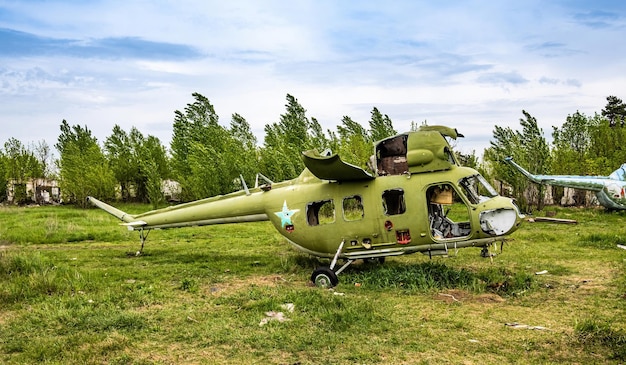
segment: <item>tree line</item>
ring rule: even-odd
[[[86,126],[72,125],[63,119],[55,148],[60,156],[53,158],[50,148],[44,141],[28,146],[11,137],[0,150],[0,197],[6,197],[8,182],[22,183],[40,178],[58,178],[64,201],[84,206],[86,196],[91,195],[107,200],[118,198],[125,201],[150,202],[155,208],[164,202],[162,180],[176,180],[180,185],[180,201],[190,201],[241,189],[239,175],[249,182],[253,182],[258,171],[275,182],[297,177],[304,167],[300,156],[302,151],[313,149],[321,151],[329,149],[340,154],[345,161],[364,168],[373,150],[373,143],[397,133],[390,118],[374,107],[367,128],[345,115],[335,131],[324,130],[315,118],[307,116],[306,110],[294,96],[287,94],[284,114],[276,122],[265,125],[263,144],[259,144],[245,118],[235,112],[227,126],[223,125],[209,99],[198,93],[192,93],[193,101],[174,113],[172,138],[168,149],[157,137],[145,136],[134,126],[128,131],[117,125],[101,144]],[[509,155],[536,174],[607,175],[626,160],[626,105],[616,96],[608,96],[606,107],[598,114],[587,116],[579,112],[569,115],[561,126],[552,128],[552,142],[548,143],[535,118],[523,109],[519,130],[495,125],[491,141],[480,162],[475,152],[458,156],[464,165],[476,168],[493,181],[503,182],[524,211],[543,208],[544,187],[529,188],[531,184],[502,161]],[[14,201],[26,201],[27,191],[14,191]],[[410,129],[415,130],[418,126],[413,122]]]
[[[535,186],[504,162],[504,157],[511,156],[520,164],[527,167],[528,171],[534,174],[577,175],[598,175],[607,176],[626,162],[626,106],[621,99],[615,96],[608,96],[606,106],[600,112],[590,116],[578,111],[567,116],[562,126],[553,126],[551,143],[548,143],[542,129],[538,127],[536,118],[526,111],[522,111],[524,117],[519,120],[521,130],[514,130],[509,127],[496,126],[493,131],[493,138],[490,142],[490,146],[485,150],[482,169],[494,180],[506,182],[522,210],[530,212],[534,209],[543,209],[545,186]],[[553,188],[553,198],[558,202],[563,195],[563,188]],[[584,192],[577,192],[577,204],[586,205]]]
[[[308,117],[305,109],[292,94],[286,97],[285,113],[280,115],[279,121],[265,126],[263,144],[259,146],[248,122],[238,113],[233,114],[228,127],[221,124],[214,107],[206,97],[198,93],[192,93],[193,102],[174,112],[172,139],[168,150],[155,136],[145,136],[134,126],[128,132],[118,125],[114,126],[111,134],[100,144],[86,125],[70,125],[65,119],[61,122],[59,135],[55,146],[59,156],[50,168],[51,155],[49,146],[43,142],[33,148],[11,138],[0,152],[0,187],[7,187],[9,182],[23,183],[40,178],[58,179],[65,202],[86,206],[86,196],[92,195],[106,200],[119,198],[125,201],[150,202],[155,208],[164,201],[162,181],[168,179],[178,181],[181,191],[179,200],[188,201],[231,192],[240,188],[239,175],[249,182],[254,181],[257,171],[276,182],[297,177],[304,167],[300,156],[302,151],[312,149],[324,150],[328,148],[341,153],[345,161],[364,167],[373,150],[373,143],[380,139],[396,134],[390,118],[373,107],[368,130],[346,115],[335,131],[324,131],[317,119]],[[25,191],[23,196],[13,198],[20,203],[27,196]],[[0,197],[6,197],[6,190],[0,189]]]

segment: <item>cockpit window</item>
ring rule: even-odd
[[[498,195],[496,191],[480,174],[475,175],[464,178],[459,181],[459,185],[463,187],[468,198],[472,204],[477,204],[481,202],[485,201]]]

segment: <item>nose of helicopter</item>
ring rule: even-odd
[[[502,197],[499,197],[498,201],[491,204],[495,207],[490,209],[488,208],[480,213],[479,218],[481,229],[486,233],[495,236],[506,235],[511,233],[518,229],[525,216],[520,213],[519,209],[511,199]]]

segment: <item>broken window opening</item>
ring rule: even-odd
[[[430,227],[433,238],[438,239],[444,239],[469,236],[471,232],[471,228],[469,212],[469,208],[449,183],[429,187],[427,191],[428,209]]]
[[[333,200],[325,200],[321,201],[313,202],[307,204],[306,209],[307,221],[310,226],[314,226],[333,223],[335,220],[335,211],[334,204]]]
[[[407,152],[407,135],[400,135],[393,138],[390,138],[379,143],[376,147],[377,171],[380,176],[387,175],[397,175],[402,174],[408,171]]]
[[[405,213],[406,209],[404,198],[404,193],[402,189],[393,189],[384,191],[382,196],[383,202],[383,207],[386,215],[396,215]]]
[[[344,220],[349,221],[355,221],[363,219],[364,215],[364,210],[361,196],[357,195],[353,195],[355,196],[350,196],[343,199],[343,214]]]

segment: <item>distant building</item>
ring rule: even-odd
[[[61,202],[61,192],[57,181],[47,179],[40,178],[27,181],[26,183],[21,183],[14,180],[10,180],[7,185],[7,202],[15,204],[28,204],[32,203],[41,204],[52,204]]]
[[[176,181],[167,179],[162,181],[161,189],[167,202],[179,202],[180,198],[181,190],[180,183]]]

